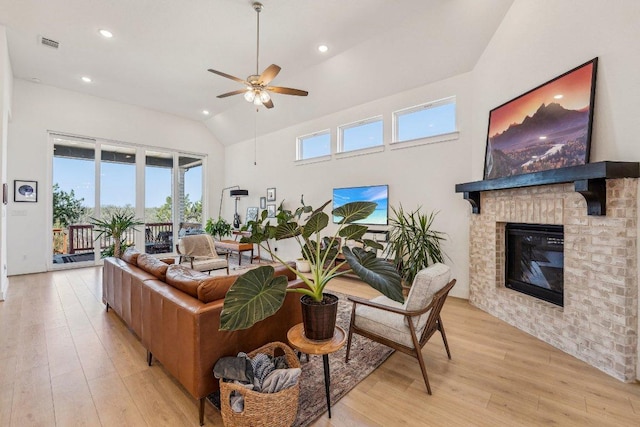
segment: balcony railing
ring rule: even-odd
[[[94,234],[93,233],[93,225],[87,224],[77,224],[75,225],[70,225],[65,236],[65,230],[59,228],[53,229],[54,239],[63,239],[62,249],[62,253],[66,253],[73,254],[93,251]],[[163,243],[170,245],[173,238],[173,224],[169,222],[154,222],[145,224],[145,244],[152,244]],[[100,239],[100,249],[104,249],[109,247],[113,243],[113,239],[102,236]],[[128,230],[125,234],[125,242],[131,244],[135,243],[135,230]]]
[[[94,237],[93,226],[89,224],[81,224],[77,225],[70,225],[67,229],[57,228],[53,228],[54,252],[66,254],[76,254],[90,252],[94,250]],[[145,248],[147,253],[164,253],[172,251],[173,239],[173,224],[169,222],[144,223],[145,239]],[[129,244],[135,244],[135,230],[128,230],[125,235],[125,241]],[[113,243],[113,239],[102,236],[99,243],[101,249],[107,248]],[[198,223],[182,223],[180,228],[191,229],[196,228],[200,229],[203,227]]]

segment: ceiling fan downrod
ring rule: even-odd
[[[256,47],[257,45],[256,54],[256,75],[259,75],[259,47],[260,36],[259,38],[260,30],[260,19],[259,17],[261,12],[263,8],[262,4],[258,2],[254,2],[252,6],[256,12],[257,18],[257,38]]]

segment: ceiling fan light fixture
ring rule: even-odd
[[[272,64],[259,74],[260,33],[260,13],[264,6],[258,2],[254,2],[252,5],[256,13],[256,73],[251,75],[245,80],[214,69],[208,69],[209,72],[245,85],[245,89],[241,89],[222,94],[217,96],[219,98],[242,94],[247,102],[250,102],[257,106],[263,105],[269,109],[274,107],[271,96],[267,91],[288,95],[307,96],[308,92],[302,90],[284,87],[274,86],[269,86],[270,82],[277,76],[281,69],[278,65]]]
[[[244,95],[245,100],[248,102],[253,102],[256,96],[255,97],[255,92],[252,90],[248,90]]]
[[[261,90],[259,97],[261,102],[264,103],[268,102],[271,98],[268,92],[264,90],[262,92]]]

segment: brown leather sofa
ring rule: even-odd
[[[148,352],[149,364],[155,358],[177,379],[192,396],[200,401],[199,415],[202,426],[204,415],[204,401],[206,396],[219,388],[218,381],[213,377],[212,369],[217,360],[224,356],[234,356],[241,351],[248,352],[270,342],[277,341],[286,342],[287,331],[301,321],[300,294],[288,292],[283,307],[274,315],[245,330],[229,332],[219,330],[220,318],[226,292],[238,276],[210,276],[179,265],[168,265],[156,258],[136,251],[127,250],[121,259],[109,257],[104,260],[103,277],[103,302],[117,313],[133,332],[137,335]],[[301,287],[305,285],[284,267],[277,267],[277,273],[288,277],[290,287]]]

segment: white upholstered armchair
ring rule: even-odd
[[[451,357],[440,313],[449,292],[457,280],[450,280],[450,268],[443,264],[438,263],[420,271],[416,276],[404,304],[400,304],[384,296],[377,297],[371,300],[354,297],[349,297],[353,304],[346,354],[346,359],[348,363],[353,333],[358,334],[413,356],[418,359],[427,390],[430,395],[431,391],[421,349],[436,331],[440,331],[448,357]]]

